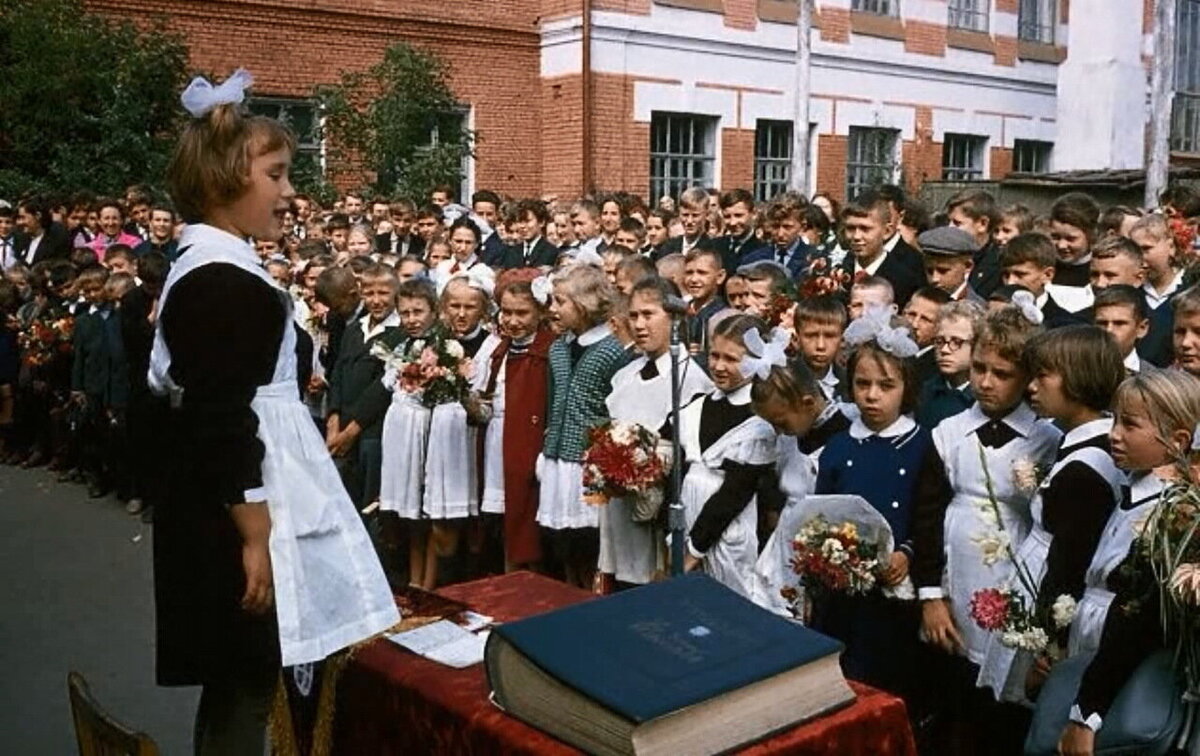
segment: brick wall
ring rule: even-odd
[[[817,142],[817,164],[816,191],[827,193],[840,201],[845,201],[846,167],[848,148],[848,137],[835,135],[819,135]]]
[[[563,197],[573,197],[579,194],[582,174],[582,142],[581,77],[577,74],[568,76],[543,79],[541,83],[542,117],[541,130],[542,194]]]
[[[935,24],[922,21],[907,20],[904,25],[905,52],[935,56],[945,56],[947,41],[947,28],[944,24]]]
[[[757,27],[758,19],[758,0],[724,0],[725,11],[724,18],[725,27],[752,31]]]
[[[1002,179],[1013,171],[1013,152],[1012,148],[995,147],[990,148],[990,174],[987,178],[994,179]]]
[[[820,37],[823,42],[848,43],[850,39],[850,12],[847,8],[824,7],[820,8]]]
[[[755,167],[754,155],[755,145],[755,131],[751,129],[726,128],[721,130],[721,175],[720,188],[726,191],[733,188],[752,188],[754,183]]]
[[[427,5],[411,0],[365,0],[352,8],[333,0],[312,0],[303,7],[267,0],[216,1],[198,0],[184,4],[155,0],[87,0],[92,10],[142,20],[158,15],[167,17],[169,28],[182,34],[189,46],[191,69],[223,75],[242,65],[256,76],[255,94],[306,98],[316,84],[336,82],[340,71],[352,67],[367,68],[379,59],[387,45],[401,40],[432,51],[452,65],[451,87],[461,102],[472,107],[477,138],[476,186],[513,194],[538,193],[543,182],[540,149],[540,103],[537,97],[514,97],[511,93],[538,91],[539,51],[534,0],[466,0],[440,9],[438,21],[430,21]]]

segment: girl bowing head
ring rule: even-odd
[[[267,712],[282,666],[313,662],[389,628],[399,620],[392,596],[366,532],[296,388],[295,338],[289,297],[272,283],[247,238],[279,238],[281,221],[294,194],[288,176],[296,138],[275,120],[243,115],[238,108],[251,77],[241,69],[218,88],[197,77],[182,98],[191,115],[167,172],[172,197],[187,224],[179,244],[186,252],[170,273],[162,293],[150,371],[152,389],[170,395],[173,415],[166,441],[174,451],[165,478],[167,490],[155,510],[154,556],[157,622],[157,675],[160,685],[203,685],[196,725],[197,754],[255,754],[263,752]]]

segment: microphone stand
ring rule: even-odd
[[[668,524],[671,534],[671,577],[683,575],[684,553],[684,542],[686,526],[681,496],[684,463],[681,441],[680,406],[681,402],[680,359],[683,351],[682,332],[684,317],[681,313],[673,317],[670,343],[671,365],[671,413],[673,433],[672,445],[671,494],[668,512]]]

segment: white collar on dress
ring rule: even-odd
[[[751,400],[751,396],[752,381],[747,383],[727,394],[719,389],[714,389],[710,395],[715,399],[726,399],[731,405],[738,406],[743,406],[749,404]]]
[[[878,436],[882,438],[893,438],[905,435],[916,427],[916,422],[907,415],[901,415],[898,419],[886,428],[878,432],[873,431],[867,427],[860,417],[853,421],[849,429],[850,436],[857,440],[862,440],[872,436]]]
[[[1006,415],[998,420],[1023,437],[1028,437],[1038,421],[1037,415],[1027,403],[1022,401]],[[976,431],[994,419],[985,414],[977,401],[968,411],[970,432]]]
[[[1152,472],[1139,472],[1130,476],[1130,503],[1135,506],[1159,495],[1167,487],[1167,482]]]
[[[1113,419],[1108,415],[1080,425],[1072,429],[1063,436],[1061,448],[1068,448],[1101,434],[1106,434],[1112,429]]]
[[[581,346],[586,347],[598,342],[611,334],[611,330],[607,322],[595,326],[581,334],[576,339]]]
[[[365,341],[381,333],[386,329],[390,327],[401,327],[400,317],[394,309],[385,319],[378,324],[372,327],[371,322],[371,316],[368,314],[362,317],[359,322]]]

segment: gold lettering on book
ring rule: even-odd
[[[680,635],[678,630],[672,628],[672,623],[666,620],[644,620],[630,624],[630,630],[663,652],[690,664],[700,664],[704,658],[704,653],[694,644],[688,641]]]

